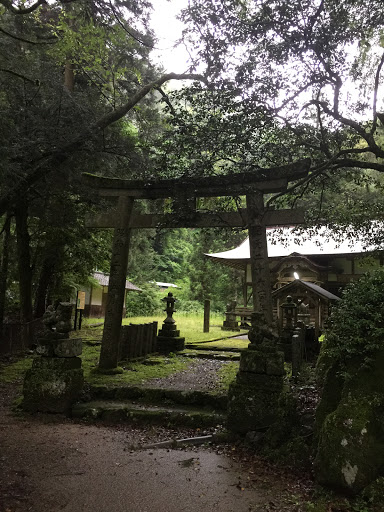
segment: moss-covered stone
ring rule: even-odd
[[[36,351],[39,355],[47,357],[76,357],[82,354],[82,338],[54,338],[43,338],[39,339]]]
[[[145,403],[162,403],[186,405],[207,406],[212,407],[218,410],[226,410],[227,404],[227,396],[198,391],[186,391],[169,389],[153,388],[145,388],[134,386],[122,386],[118,387],[100,386],[90,386],[90,394],[92,399],[111,400],[133,400]]]
[[[365,499],[370,503],[371,507],[378,511],[380,510],[384,510],[384,477],[380,477],[372,483],[363,490],[362,494]]]
[[[277,404],[283,385],[282,379],[270,377],[273,381],[273,385],[268,388],[267,384],[263,390],[258,386],[245,384],[237,381],[231,384],[229,388],[228,399],[228,415],[227,424],[230,431],[240,434],[245,434],[249,431],[264,429],[268,428],[276,419]]]
[[[321,429],[318,449],[315,462],[315,472],[317,481],[321,484],[340,490],[356,494],[379,477],[384,466],[384,401],[378,403],[376,398],[353,398],[351,394],[349,399],[339,405],[335,411],[327,416]]]
[[[322,391],[321,399],[316,410],[316,417],[315,426],[316,430],[315,434],[317,438],[320,434],[320,430],[327,416],[331,413],[336,410],[340,402],[345,379],[341,374],[341,368],[339,362],[335,362],[327,370],[323,370],[325,374],[323,382],[324,383]]]
[[[195,408],[189,408],[177,409],[146,406],[123,402],[92,402],[84,404],[76,404],[72,411],[72,417],[77,418],[88,419],[92,420],[99,419],[108,422],[114,423],[129,422],[133,423],[138,422],[142,423],[168,425],[178,425],[190,427],[209,427],[223,422],[224,416],[211,411],[199,410]]]
[[[59,372],[68,370],[72,370],[81,368],[82,362],[81,358],[77,357],[67,358],[38,357],[34,359],[33,365],[33,369],[37,369],[57,371]]]
[[[354,494],[358,493],[384,474],[384,350],[372,352],[369,357],[355,353],[344,360],[330,358],[330,352],[321,357],[320,372],[324,383],[321,401],[316,413],[316,430],[319,440],[315,464],[315,475],[318,483]]]
[[[229,386],[228,399],[228,428],[232,431],[239,434],[245,434],[250,431],[268,428],[276,420],[278,401],[283,388],[284,361],[282,353],[277,351],[274,343],[266,342],[259,345],[250,344],[248,350],[241,353],[240,365],[236,380]]]
[[[64,413],[68,412],[71,408],[72,404],[76,401],[82,389],[84,380],[82,368],[66,370],[47,368],[41,368],[33,366],[26,374],[24,381],[23,394],[23,410],[30,412],[41,412]]]
[[[158,335],[157,340],[157,349],[159,353],[164,354],[168,354],[172,352],[176,352],[184,350],[185,346],[185,338],[179,336],[171,337]]]

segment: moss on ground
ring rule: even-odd
[[[33,360],[33,356],[27,356],[9,364],[5,364],[0,367],[0,383],[21,383],[25,375],[26,371],[30,369],[32,365]]]
[[[121,362],[120,365],[123,371],[121,374],[107,375],[96,372],[99,358],[100,346],[90,346],[83,343],[82,365],[85,381],[92,384],[119,385],[137,385],[154,378],[159,378],[166,377],[174,373],[182,371],[192,364],[191,360],[175,357],[157,356],[157,365],[148,365],[141,362]],[[18,360],[9,364],[2,366],[0,370],[0,382],[7,383],[20,383],[23,381],[26,371],[30,369],[32,365],[33,357],[29,356]]]
[[[236,378],[237,373],[239,369],[239,362],[230,362],[225,364],[219,369],[218,374],[219,379],[218,382],[218,387],[217,392],[227,392],[230,385]]]
[[[93,384],[134,385],[141,384],[151,379],[166,377],[174,373],[182,371],[192,364],[192,361],[176,357],[156,356],[156,364],[143,364],[143,362],[120,362],[123,373],[112,375],[107,375],[96,371],[99,358],[100,346],[94,346],[84,345],[82,358],[83,364],[84,375],[86,382]]]

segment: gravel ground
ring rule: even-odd
[[[151,379],[151,380],[145,383],[144,387],[149,388],[160,388],[175,389],[189,391],[208,391],[216,388],[219,379],[218,372],[223,366],[228,364],[229,362],[206,359],[194,359],[188,369],[169,376],[164,378]]]
[[[204,435],[206,431],[168,428],[94,425],[75,422],[59,415],[15,415],[9,407],[17,391],[12,386],[1,386],[0,391],[0,512],[196,512],[210,512],[215,509],[221,512],[300,512],[305,509],[296,503],[308,491],[307,482],[293,475],[291,471],[278,469],[244,450],[240,445],[223,445],[177,449],[132,450],[132,445],[153,443],[170,439]]]

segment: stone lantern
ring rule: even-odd
[[[282,311],[283,325],[285,329],[292,329],[296,326],[297,320],[297,304],[293,302],[292,296],[288,295],[285,302],[280,307]],[[285,325],[283,324],[285,319]]]
[[[159,332],[157,338],[157,346],[158,352],[166,354],[183,350],[185,346],[185,338],[180,336],[180,332],[177,328],[173,315],[175,312],[175,302],[178,300],[172,296],[174,295],[170,291],[168,295],[161,300],[166,303],[166,307],[164,311],[168,314],[163,323],[162,328]]]
[[[162,299],[161,300],[166,303],[166,307],[164,311],[167,313],[167,317],[164,321],[165,324],[175,324],[175,321],[172,316],[176,311],[175,308],[175,301],[176,303],[177,299],[173,297],[173,295],[170,291],[167,296]]]

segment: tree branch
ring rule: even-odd
[[[28,8],[15,8],[10,0],[0,0],[0,3],[14,14],[22,14],[20,15],[28,14],[34,11],[40,6],[47,3],[46,0],[38,0]]]
[[[79,149],[90,139],[112,124],[124,117],[131,110],[151,91],[159,87],[166,82],[170,80],[194,80],[206,83],[206,79],[202,75],[194,74],[183,74],[169,73],[165,75],[141,88],[132,98],[119,108],[102,116],[100,119],[84,130],[71,141],[60,148],[56,150],[41,156],[37,160],[30,162],[29,171],[24,178],[14,185],[12,189],[4,194],[0,199],[0,216],[9,210],[14,203],[35,183],[47,175],[53,170],[57,170],[73,153]]]
[[[13,39],[30,44],[35,45],[50,44],[54,44],[56,41],[56,36],[51,38],[55,40],[49,41],[40,41],[42,42],[36,41],[32,41],[15,35],[8,32],[2,28],[0,26],[0,32]]]
[[[151,49],[154,49],[154,45],[151,45],[147,43],[133,34],[125,25],[121,20],[116,11],[111,1],[110,0],[109,4],[116,20],[118,23],[128,35],[144,46]]]
[[[11,70],[0,68],[0,72],[4,72],[12,75],[22,79],[37,86],[39,85],[39,82],[37,80],[33,80],[25,76]]]
[[[377,124],[377,95],[381,70],[384,63],[384,52],[383,54],[380,61],[380,62],[376,71],[375,81],[374,88],[373,109],[373,122],[370,134],[373,135],[376,130]]]
[[[328,107],[327,103],[322,101],[312,100],[307,104],[320,105],[324,112],[332,117],[336,120],[343,124],[352,128],[366,141],[372,152],[375,156],[379,157],[384,158],[384,151],[376,143],[374,139],[373,134],[367,133],[361,125],[355,121],[350,119],[346,118]]]

